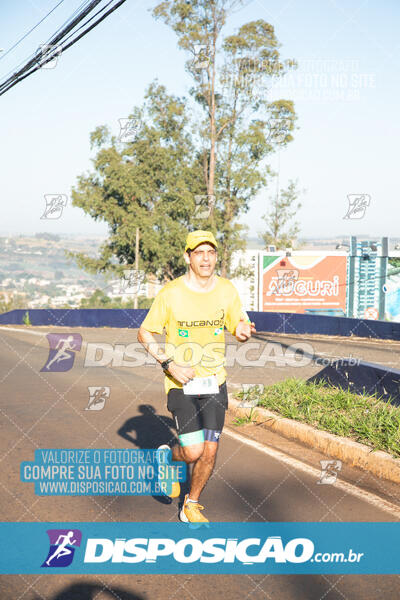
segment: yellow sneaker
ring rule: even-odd
[[[205,508],[197,502],[186,502],[190,494],[186,494],[182,508],[179,516],[181,521],[188,523],[209,523],[208,519],[199,512]]]
[[[171,493],[167,495],[171,498],[176,498],[180,496],[181,488],[180,483],[178,482],[172,482],[172,486]],[[158,450],[171,450],[171,448],[166,444],[164,444],[160,446],[159,445]]]
[[[179,482],[173,482],[172,485],[171,493],[167,495],[171,498],[176,498],[180,496],[181,489],[180,484]]]

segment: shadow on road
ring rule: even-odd
[[[48,600],[94,600],[101,592],[101,596],[104,600],[108,597],[111,599],[119,598],[121,600],[145,600],[144,596],[130,592],[123,588],[112,586],[103,586],[97,583],[76,583],[70,585],[50,598]],[[40,600],[38,596],[36,600]]]
[[[166,443],[171,446],[178,442],[173,430],[174,422],[172,418],[162,415],[157,414],[156,409],[152,406],[148,404],[142,404],[138,406],[139,415],[129,418],[118,431],[119,435],[139,448],[143,449],[156,448],[160,445]],[[136,433],[135,438],[132,434],[132,431]]]
[[[122,425],[118,431],[120,436],[140,449],[147,449],[156,448],[162,444],[168,444],[171,448],[178,440],[172,428],[175,426],[173,419],[167,416],[157,414],[156,410],[152,405],[146,404],[142,404],[137,408],[140,414],[130,418]],[[182,501],[186,493],[188,493],[189,481],[181,482],[181,493],[180,497]],[[173,500],[166,496],[153,496],[154,499],[163,504],[170,504]],[[131,435],[134,431],[136,435]]]

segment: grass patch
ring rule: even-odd
[[[237,417],[232,421],[232,424],[237,426],[254,422],[258,422],[255,420],[256,414],[253,408],[251,408],[249,413],[245,416]]]
[[[31,326],[31,324],[29,316],[29,312],[27,311],[26,311],[23,317],[23,324],[25,324],[27,326]]]
[[[235,397],[248,401],[253,404],[257,401],[257,406],[271,410],[284,417],[306,423],[318,429],[349,438],[353,440],[367,445],[376,450],[386,451],[396,458],[400,458],[400,408],[381,400],[375,395],[360,395],[332,386],[290,378],[266,388],[262,392],[255,388],[250,389],[248,393],[240,392]]]

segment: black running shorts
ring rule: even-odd
[[[228,407],[228,399],[226,382],[220,385],[218,394],[198,395],[185,395],[182,388],[173,388],[169,390],[167,397],[167,406],[174,418],[180,442],[182,446],[187,446],[205,441],[218,442],[222,430],[224,425],[225,416],[225,412]]]

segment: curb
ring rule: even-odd
[[[307,446],[336,458],[347,464],[369,472],[379,477],[395,483],[400,483],[400,460],[383,451],[374,451],[366,445],[323,431],[316,429],[309,425],[277,415],[266,409],[259,407],[254,407],[253,420],[266,426],[274,432],[278,433],[287,438],[298,440]],[[234,399],[234,393],[230,392],[228,396],[229,403],[228,409],[239,416],[247,416],[249,408],[239,408],[241,401]]]

